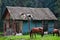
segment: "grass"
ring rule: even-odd
[[[42,37],[39,35],[36,36],[36,39],[35,37],[31,38],[30,39],[29,35],[23,35],[21,36],[3,36],[5,37],[1,36],[0,39],[1,40],[60,40],[60,37],[56,36],[49,35],[45,35]]]
[[[3,34],[3,32],[0,32],[0,34]]]

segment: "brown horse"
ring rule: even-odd
[[[53,37],[55,34],[59,36],[59,29],[53,29]]]
[[[32,37],[34,33],[35,36],[36,37],[35,33],[36,35],[36,33],[40,33],[43,38],[44,32],[43,31],[43,27],[35,27],[37,28],[32,28],[32,30],[30,32],[30,37]]]

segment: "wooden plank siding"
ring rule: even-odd
[[[31,21],[30,20],[30,32],[32,28],[35,27],[42,27],[42,21]],[[29,23],[28,21],[23,21],[22,33],[28,33],[29,31],[29,27],[28,23]]]
[[[51,33],[53,32],[54,26],[54,21],[49,21],[48,24],[48,32]]]
[[[8,10],[5,11],[6,15],[3,16],[5,17],[4,20],[4,26],[3,24],[4,28],[3,26],[4,30],[3,28],[4,32],[4,35],[6,35],[6,31],[10,26],[10,15],[8,11]]]
[[[54,14],[53,16],[53,14],[50,10],[49,8],[34,8],[20,7],[10,7],[8,5],[5,11],[5,13],[2,18],[4,18],[4,22],[5,20],[4,25],[4,35],[6,35],[6,30],[11,27],[11,29],[13,29],[14,34],[19,33],[24,33],[22,34],[30,32],[33,27],[43,27],[44,29],[44,31],[52,32],[52,31],[54,27],[54,21],[58,20],[57,19],[55,16]],[[30,14],[30,17],[32,14],[32,17],[33,15],[32,20],[28,21],[28,19],[27,15]],[[26,15],[26,18],[27,19],[23,18],[25,19],[21,18],[21,13],[25,15],[24,17],[25,17]],[[12,22],[9,21],[13,20],[12,21]],[[53,20],[53,21],[52,22],[52,20]],[[48,22],[47,23],[47,21],[48,21]]]

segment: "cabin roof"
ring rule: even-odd
[[[30,14],[34,17],[32,17],[34,21],[35,20],[57,20],[57,19],[53,13],[49,8],[37,8],[25,7],[18,7],[6,6],[7,9],[10,14],[12,19],[20,19],[21,21],[22,17],[21,19],[21,14],[24,13],[25,15]],[[26,20],[28,19],[24,19],[22,20]]]

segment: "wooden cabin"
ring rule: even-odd
[[[56,25],[55,21],[56,23],[57,19],[50,9],[48,8],[37,8],[23,7],[18,7],[6,6],[6,9],[2,17],[3,21],[4,21],[3,25],[4,35],[9,35],[13,33],[15,34],[20,33],[24,33],[22,34],[27,33],[34,27],[44,27],[44,31],[52,32],[53,29]]]

